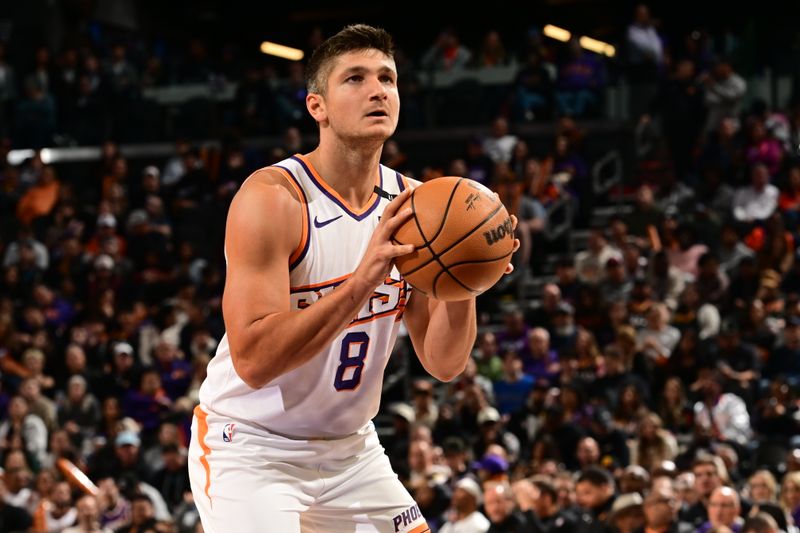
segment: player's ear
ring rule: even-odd
[[[315,121],[322,124],[327,118],[326,106],[322,95],[315,93],[308,93],[306,97],[306,105],[310,114]]]

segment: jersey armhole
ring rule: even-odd
[[[278,165],[274,165],[270,167],[278,171],[295,190],[303,208],[301,236],[300,242],[289,258],[289,271],[293,270],[302,260],[305,256],[308,250],[310,241],[310,213],[307,198],[302,188],[290,170]]]

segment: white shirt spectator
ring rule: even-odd
[[[490,528],[491,524],[487,518],[483,514],[478,511],[475,511],[463,519],[453,522],[449,521],[442,526],[439,533],[485,533]]]
[[[622,261],[622,256],[616,249],[605,243],[597,254],[591,250],[585,250],[576,254],[575,263],[578,278],[582,282],[594,285],[598,284],[605,276],[605,267],[609,259],[613,258]]]
[[[21,431],[23,439],[26,445],[27,452],[35,458],[38,464],[42,464],[46,457],[48,441],[48,432],[44,423],[40,417],[34,414],[27,414],[23,420]],[[0,424],[0,441],[6,440],[11,429],[11,422],[7,419]]]
[[[485,139],[483,145],[484,152],[495,164],[503,162],[506,163],[510,162],[514,149],[519,139],[514,135],[509,134],[507,119],[498,116],[492,123],[492,131],[491,136]]]
[[[629,50],[629,60],[635,64],[647,61],[660,65],[663,61],[663,45],[655,29],[652,25],[647,25],[631,24],[627,30],[627,40],[630,45]]]
[[[659,331],[647,328],[640,330],[637,334],[637,344],[644,347],[644,354],[655,360],[660,357],[669,358],[672,352],[677,345],[680,339],[680,332],[677,328],[667,325]]]
[[[695,423],[701,427],[708,430],[715,428],[725,440],[735,442],[744,445],[751,439],[750,419],[745,402],[740,397],[730,393],[723,393],[716,404],[710,409],[704,402],[696,402],[694,406]]]
[[[734,197],[733,210],[734,217],[739,221],[747,222],[757,220],[763,220],[771,216],[777,207],[779,192],[778,188],[771,184],[768,184],[759,190],[751,186],[742,187],[737,189]]]

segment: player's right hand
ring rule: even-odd
[[[406,206],[401,212],[400,207],[410,195],[412,188],[407,188],[385,207],[380,221],[376,227],[363,257],[351,278],[355,282],[363,284],[371,291],[384,282],[391,270],[394,258],[413,252],[416,247],[412,244],[394,244],[391,239],[398,228],[412,216],[412,210]]]

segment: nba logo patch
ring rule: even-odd
[[[235,429],[235,423],[227,423],[223,428],[222,436],[224,442],[228,443],[232,442]]]

